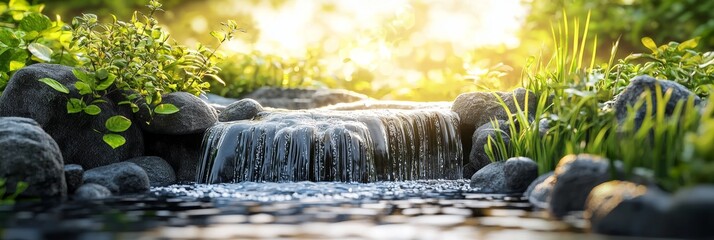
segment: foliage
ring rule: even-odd
[[[73,48],[82,49],[82,65],[72,71],[78,80],[74,85],[82,97],[78,98],[69,97],[67,104],[67,113],[72,114],[83,112],[90,115],[98,115],[101,111],[102,98],[115,91],[119,91],[126,98],[116,104],[130,106],[133,112],[137,112],[143,107],[151,114],[171,114],[179,111],[176,106],[161,103],[163,93],[182,91],[198,95],[211,86],[203,78],[211,78],[222,83],[221,79],[215,74],[220,70],[216,65],[219,58],[216,51],[199,44],[197,49],[191,49],[171,42],[168,34],[159,25],[153,15],[163,7],[157,0],[151,0],[149,4],[150,13],[146,15],[136,11],[129,22],[120,21],[113,17],[113,21],[108,23],[100,23],[96,15],[86,14],[73,20]],[[106,120],[103,140],[113,148],[121,147],[126,141],[119,133],[126,131],[132,123],[128,118],[117,115]],[[235,22],[229,20],[222,31],[210,32],[221,44],[231,39],[237,29]],[[68,90],[52,79],[40,80],[58,91],[68,94]]]
[[[10,205],[14,204],[17,197],[29,187],[29,185],[25,182],[19,181],[16,185],[14,190],[12,194],[7,194],[6,196],[7,189],[8,191],[6,184],[7,183],[6,179],[4,179],[0,178],[0,205]]]
[[[685,41],[681,43],[673,42],[657,46],[651,38],[645,36],[642,40],[643,45],[649,49],[651,53],[632,54],[624,59],[619,60],[618,64],[614,66],[613,83],[615,84],[620,83],[617,87],[622,89],[624,81],[638,75],[646,74],[656,78],[673,80],[683,85],[697,94],[702,97],[707,97],[714,88],[714,52],[702,52],[694,50],[698,45],[700,38],[696,38]],[[639,64],[636,62],[644,62],[644,63]]]
[[[675,67],[670,65],[653,63],[656,59],[644,63],[650,72],[627,72],[622,69],[640,69],[637,65],[623,60],[614,65],[614,58],[605,64],[598,64],[596,58],[590,58],[590,65],[584,65],[584,52],[588,45],[596,52],[596,40],[591,45],[587,44],[587,30],[580,37],[579,25],[576,20],[573,29],[569,32],[566,21],[553,30],[555,52],[551,58],[545,62],[535,58],[530,59],[524,75],[524,86],[539,94],[538,103],[526,103],[524,108],[511,112],[500,102],[510,116],[510,145],[503,144],[502,136],[490,139],[486,146],[487,152],[493,161],[515,156],[525,156],[537,160],[541,173],[554,169],[559,159],[567,154],[588,153],[605,156],[613,161],[621,161],[626,174],[635,174],[655,179],[661,186],[671,190],[696,183],[713,182],[710,174],[712,169],[711,158],[706,158],[709,147],[704,147],[709,137],[703,133],[710,130],[706,124],[714,119],[710,109],[702,118],[692,100],[678,103],[670,117],[665,116],[665,105],[672,93],[659,90],[644,93],[638,102],[629,110],[628,117],[623,121],[617,120],[612,109],[605,103],[619,93],[630,77],[643,73],[660,72],[669,74],[674,70],[684,72],[695,72],[700,70],[699,64],[679,64]],[[645,118],[641,126],[637,129],[634,122],[635,110],[647,106],[646,112],[652,118]],[[536,113],[528,113],[528,104],[537,104]],[[700,84],[708,84],[701,81],[691,81],[688,86],[696,88]],[[690,43],[673,43],[667,46],[676,48]],[[703,56],[700,52],[690,51],[687,56]],[[614,57],[617,50],[617,43],[610,54]],[[700,121],[704,123],[696,134],[697,125]],[[620,79],[616,85],[610,79]],[[652,94],[658,103],[653,104]],[[693,171],[694,166],[701,167]],[[669,51],[663,46],[662,51]],[[585,29],[589,26],[586,20]]]
[[[68,65],[73,65],[77,63],[76,56],[73,51],[68,51],[72,32],[65,29],[65,25],[59,18],[54,21],[42,14],[43,5],[32,5],[24,0],[14,0],[0,3],[0,94],[14,72],[27,65],[40,62],[58,63]]]

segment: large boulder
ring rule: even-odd
[[[219,121],[225,122],[229,121],[233,121],[251,119],[264,110],[262,106],[256,101],[252,99],[242,99],[238,101],[233,103],[232,103],[222,110],[218,117]]]
[[[669,115],[673,114],[676,106],[679,102],[686,101],[691,98],[695,105],[700,104],[701,100],[698,96],[682,85],[673,81],[665,80],[658,80],[646,75],[642,75],[632,79],[627,87],[615,98],[614,107],[616,116],[619,121],[623,121],[627,117],[628,111],[628,107],[632,107],[641,98],[643,93],[647,91],[651,92],[652,107],[654,110],[657,104],[656,92],[658,85],[663,95],[668,91],[672,91],[671,97],[665,106],[665,114]],[[647,115],[647,106],[645,102],[643,106],[636,110],[635,120],[635,127],[639,127],[645,118],[652,117]]]
[[[584,209],[586,200],[591,190],[596,186],[611,179],[610,167],[609,160],[598,156],[586,154],[579,154],[577,155],[569,155],[562,158],[559,162],[554,172],[555,182],[551,194],[549,204],[549,209],[550,213],[559,218],[564,216],[571,211],[579,211]]]
[[[629,182],[619,181],[610,181],[599,185],[592,190],[588,197],[584,217],[590,221],[590,226],[593,232],[604,234],[613,235],[644,237],[663,237],[667,235],[667,230],[668,226],[666,212],[671,204],[671,199],[668,195],[654,187],[648,187]]]
[[[531,182],[538,176],[538,166],[533,160],[523,157],[515,157],[507,160],[492,163],[481,169],[474,174],[471,179],[471,188],[481,193],[523,193]]]
[[[495,150],[496,145],[497,135],[500,134],[506,147],[510,147],[510,125],[508,121],[498,119],[496,128],[491,122],[483,124],[473,134],[472,141],[472,145],[469,156],[471,166],[477,171],[491,162],[486,152],[486,147],[489,141],[489,137],[491,139],[491,143]],[[495,155],[497,156],[501,154],[496,150]],[[496,159],[499,160],[506,160],[504,159]]]
[[[0,178],[6,179],[7,193],[15,193],[17,182],[26,182],[29,187],[21,193],[20,197],[60,200],[66,198],[67,190],[63,169],[64,165],[62,156],[59,148],[53,139],[32,119],[13,117],[0,117]]]
[[[125,98],[117,91],[112,91],[104,97],[100,98],[104,103],[96,103],[102,110],[100,114],[93,116],[83,113],[67,114],[67,98],[82,98],[74,85],[77,81],[70,67],[52,64],[34,64],[20,70],[14,74],[0,98],[0,116],[16,116],[34,119],[56,142],[60,149],[65,163],[70,164],[78,164],[88,169],[122,161],[134,157],[144,155],[144,144],[141,130],[135,123],[121,134],[127,141],[124,145],[116,149],[103,142],[103,134],[97,132],[106,131],[105,122],[109,118],[118,114],[133,120],[131,109],[115,104]],[[58,92],[38,79],[49,78],[56,80],[70,90],[69,94]]]
[[[185,92],[174,92],[162,96],[162,104],[174,104],[180,111],[170,114],[149,114],[148,111],[140,111],[136,114],[142,129],[148,132],[156,134],[181,135],[188,134],[202,133],[218,121],[216,110],[205,102],[195,96]]]
[[[127,160],[127,162],[131,162],[135,164],[144,169],[148,176],[150,182],[150,186],[155,187],[161,187],[170,185],[176,183],[176,176],[174,171],[171,165],[163,159],[159,157],[153,156],[144,156]]]
[[[130,162],[121,162],[105,166],[95,168],[86,171],[83,178],[85,185],[88,183],[93,183],[101,185],[107,188],[114,194],[122,194],[143,193],[148,191],[150,187],[150,182],[147,173],[142,168],[135,164]]]

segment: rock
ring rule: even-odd
[[[495,162],[487,165],[475,173],[471,179],[471,188],[481,193],[523,193],[531,182],[537,177],[538,166],[533,160],[523,157],[516,157],[503,161]]]
[[[674,195],[671,207],[668,212],[667,216],[669,228],[666,237],[705,239],[713,239],[714,237],[714,209],[714,185],[701,185],[690,188],[681,190]]]
[[[7,193],[14,193],[18,182],[28,183],[28,187],[18,197],[38,198],[42,199],[61,200],[65,198],[67,193],[67,187],[63,170],[64,164],[60,150],[56,142],[32,119],[15,117],[0,117],[0,177],[6,180]]]
[[[471,178],[477,171],[470,162],[469,162],[465,164],[463,168],[463,178]]]
[[[364,95],[349,91],[340,89],[287,89],[271,87],[262,87],[242,97],[253,99],[260,103],[263,107],[290,109],[308,109],[317,108],[339,103],[345,103],[358,101],[368,99],[368,97]]]
[[[593,232],[604,234],[643,237],[663,237],[667,236],[668,222],[666,215],[667,210],[671,204],[671,198],[665,193],[655,187],[647,187],[633,183],[620,181],[610,181],[599,185],[592,190],[587,201],[587,207],[585,213],[585,217],[590,220],[591,228]]]
[[[134,124],[121,134],[126,140],[126,144],[114,150],[102,140],[103,135],[96,132],[105,130],[105,122],[110,116],[121,115],[133,121],[132,112],[128,107],[115,105],[118,101],[123,101],[124,97],[117,91],[112,92],[105,97],[101,98],[106,103],[96,103],[102,110],[98,116],[92,116],[83,113],[67,114],[67,98],[81,98],[73,84],[78,81],[72,72],[72,68],[60,65],[50,64],[33,64],[22,69],[14,74],[0,98],[0,116],[16,116],[34,119],[56,142],[60,149],[64,160],[66,164],[78,164],[88,169],[122,161],[134,157],[144,155],[144,144],[141,130]],[[44,78],[51,78],[61,83],[70,90],[70,94],[60,93],[38,80]]]
[[[524,195],[532,205],[533,204],[535,207],[543,209],[548,208],[548,203],[550,199],[550,195],[552,191],[555,181],[554,172],[552,171],[537,177],[528,187]]]
[[[698,96],[680,84],[673,81],[665,80],[658,80],[646,75],[642,75],[632,79],[627,87],[620,94],[616,96],[614,106],[616,117],[621,122],[627,117],[628,107],[632,107],[638,100],[645,91],[650,91],[653,107],[657,105],[655,90],[656,92],[656,86],[659,85],[663,93],[671,89],[672,93],[671,97],[665,107],[665,112],[668,116],[672,114],[678,102],[682,101],[686,101],[691,97],[696,105],[700,104],[701,100]],[[645,118],[648,118],[646,105],[643,105],[641,108],[637,109],[635,117],[635,126],[639,127]]]
[[[143,193],[149,191],[150,183],[147,174],[142,168],[135,164],[130,162],[122,162],[87,170],[84,175],[83,180],[85,183],[95,183],[103,186],[110,190],[114,194]]]
[[[204,134],[200,133],[184,135],[167,135],[147,133],[145,136],[147,145],[147,154],[160,157],[168,162],[174,170],[178,182],[195,182],[198,162],[201,158],[201,150]]]
[[[69,164],[64,166],[64,173],[67,185],[67,190],[70,194],[75,192],[78,187],[80,187],[83,183],[83,178],[84,170],[81,165],[73,164]]]
[[[159,157],[153,156],[144,156],[130,159],[126,161],[134,163],[143,169],[147,173],[151,187],[161,187],[170,185],[176,183],[176,178],[174,170],[170,164],[163,159]]]
[[[536,110],[538,97],[533,93],[522,88],[518,88],[511,92],[479,92],[465,93],[458,96],[452,104],[451,110],[457,113],[460,119],[460,131],[465,154],[472,152],[470,148],[472,145],[472,138],[475,129],[485,124],[490,123],[492,119],[501,120],[508,120],[509,116],[507,116],[505,109],[501,106],[498,99],[494,94],[499,96],[504,102],[510,111],[514,114],[517,110],[516,105],[518,103],[521,109],[525,111],[525,103],[526,95],[528,98],[528,109],[529,113],[535,113]],[[469,159],[467,155],[463,159]]]
[[[584,210],[585,202],[591,190],[596,186],[606,181],[610,180],[611,176],[609,162],[607,159],[597,156],[586,154],[580,154],[576,155],[569,155],[562,158],[559,162],[554,172],[555,182],[551,194],[549,205],[549,211],[555,216],[559,218],[565,216],[568,212]]]
[[[225,122],[229,121],[233,121],[251,119],[264,110],[262,106],[256,101],[252,99],[242,99],[229,105],[224,109],[218,117],[219,121]]]
[[[495,146],[497,137],[497,133],[501,133],[502,138],[507,147],[510,145],[510,135],[509,122],[500,119],[498,122],[499,129],[495,129],[491,122],[481,125],[473,134],[472,146],[470,150],[469,159],[472,167],[478,171],[478,170],[491,163],[491,159],[489,159],[487,153],[486,155],[485,147],[488,142],[489,136],[495,141],[491,143]],[[495,153],[497,157],[500,154]]]
[[[174,92],[162,96],[162,104],[174,104],[180,111],[172,114],[157,114],[149,115],[147,111],[139,111],[136,115],[142,129],[148,132],[158,134],[178,135],[189,134],[202,133],[218,121],[216,111],[206,103],[195,96],[185,92]]]
[[[87,183],[79,187],[74,194],[74,200],[86,200],[99,199],[106,198],[112,196],[112,192],[104,186],[98,184],[92,183]]]

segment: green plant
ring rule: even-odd
[[[68,98],[67,109],[68,114],[84,113],[95,116],[102,112],[99,103],[104,102],[103,97],[118,91],[126,98],[116,104],[129,106],[134,113],[144,107],[149,114],[170,114],[178,112],[178,108],[171,104],[161,103],[163,94],[171,92],[182,91],[197,95],[211,86],[203,78],[211,78],[221,83],[224,83],[216,74],[221,69],[216,66],[219,59],[216,51],[200,44],[196,49],[191,49],[170,41],[168,33],[163,30],[154,17],[155,13],[162,10],[160,1],[150,0],[148,6],[150,13],[146,15],[136,11],[129,22],[120,21],[113,17],[113,21],[108,23],[100,23],[96,15],[88,14],[75,18],[72,23],[74,39],[72,43],[72,48],[81,48],[83,64],[72,71],[78,80],[74,85],[81,97],[77,98],[72,97]],[[132,123],[128,118],[118,115],[110,118],[104,123],[107,131],[95,130],[104,133],[103,140],[113,148],[121,146],[127,141],[120,134],[128,129]],[[232,38],[237,30],[237,24],[233,21],[223,22],[224,30],[210,32],[219,42],[219,46]],[[54,80],[45,78],[40,80],[56,90],[69,95],[69,89]]]
[[[632,54],[623,59],[619,60],[618,64],[614,66],[613,75],[613,83],[619,83],[617,88],[623,88],[627,80],[635,76],[646,74],[658,78],[672,80],[678,82],[691,90],[700,96],[705,97],[714,89],[714,52],[701,52],[694,49],[699,45],[700,38],[696,38],[685,41],[681,43],[673,42],[658,46],[649,36],[641,39],[643,45],[649,49],[652,53],[646,53]]]
[[[24,0],[12,0],[8,2],[0,3],[0,94],[5,87],[8,81],[14,72],[27,65],[40,62],[58,63],[71,66],[77,64],[78,60],[75,52],[69,50],[70,46],[71,32],[66,29],[64,24],[59,18],[54,21],[42,14],[43,5],[32,5]]]
[[[25,182],[21,181],[17,182],[17,183],[14,190],[12,194],[10,194],[6,195],[7,189],[7,185],[6,187],[7,182],[6,179],[4,179],[0,178],[0,205],[11,205],[15,203],[17,197],[29,187],[29,185]]]

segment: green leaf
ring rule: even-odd
[[[83,82],[75,82],[74,86],[76,87],[79,92],[79,94],[84,95],[89,94],[93,92],[90,86],[87,84]]]
[[[652,38],[648,37],[643,37],[641,40],[642,44],[649,49],[654,53],[657,52],[657,46]]]
[[[24,31],[28,32],[35,31],[41,32],[41,31],[51,27],[51,21],[48,17],[43,15],[44,14],[32,12],[23,17],[19,24],[19,28]]]
[[[179,110],[175,105],[167,103],[163,104],[161,104],[155,107],[154,112],[158,114],[161,114],[166,115],[175,113],[179,111]]]
[[[67,103],[66,108],[67,106],[67,111],[69,114],[76,113],[83,111],[85,104],[82,100],[75,98],[70,98]]]
[[[100,114],[98,113],[101,113],[101,109],[96,105],[89,105],[83,109],[84,112],[90,115],[94,115],[93,116]]]
[[[95,84],[96,81],[94,77],[90,74],[84,71],[77,68],[74,68],[72,71],[75,77],[79,80],[91,86]]]
[[[45,62],[50,62],[51,60],[51,56],[53,52],[51,49],[44,45],[39,43],[30,43],[27,48],[33,56]]]
[[[694,38],[681,43],[677,48],[679,50],[689,49],[693,49],[697,47],[698,46],[699,38]]]
[[[221,42],[225,41],[226,37],[226,35],[224,33],[216,31],[211,31],[210,34],[211,35],[215,38],[220,42]]]
[[[96,77],[102,80],[107,78],[109,73],[108,72],[106,69],[103,68],[96,71]]]
[[[114,74],[108,74],[108,75],[104,81],[102,81],[98,86],[97,84],[96,90],[105,90],[111,86],[115,81],[116,77]]]
[[[125,144],[126,143],[126,139],[122,136],[117,134],[109,133],[111,134],[104,134],[103,139],[103,141],[109,145],[113,149],[115,149]]]
[[[49,78],[42,78],[38,80],[46,84],[57,91],[60,92],[67,94],[69,93],[69,89],[68,88],[57,81],[53,79]]]
[[[119,115],[116,115],[111,117],[105,122],[105,126],[109,131],[116,132],[123,132],[127,130],[131,125],[131,121],[127,118],[123,116]]]

